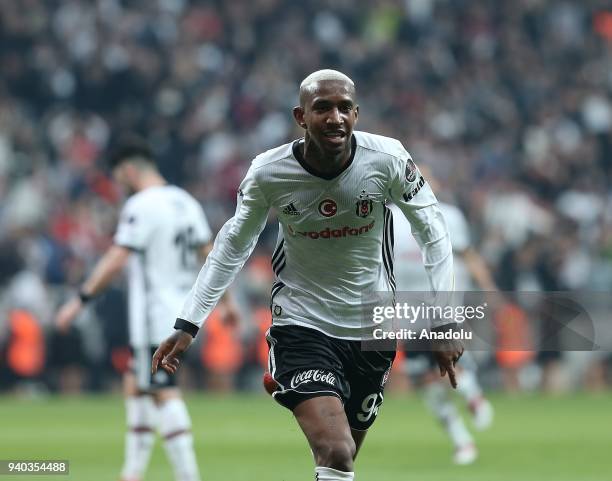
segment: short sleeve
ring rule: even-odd
[[[125,205],[121,212],[117,231],[114,237],[115,244],[134,250],[144,250],[155,226],[153,220],[144,207],[131,198]]]

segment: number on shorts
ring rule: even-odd
[[[378,415],[378,411],[383,402],[383,393],[372,393],[364,398],[361,406],[362,412],[357,414],[357,419],[362,422],[368,422],[374,415],[374,417]]]

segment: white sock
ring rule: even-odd
[[[469,404],[476,402],[482,399],[483,395],[482,389],[478,383],[476,375],[473,371],[464,370],[459,375],[457,381],[457,391],[466,401]]]
[[[155,440],[156,416],[156,408],[150,396],[136,396],[127,398],[125,403],[126,407],[127,429],[125,441],[125,455],[124,464],[121,473],[122,478],[128,480],[137,480],[142,479],[147,467]]]
[[[349,472],[339,471],[331,468],[323,467],[315,467],[315,481],[354,481],[354,472]]]
[[[175,477],[177,481],[200,481],[199,471],[193,445],[193,438],[191,430],[191,421],[185,404],[183,400],[178,398],[174,398],[167,401],[159,406],[160,429],[159,430],[164,442],[164,446],[175,473]]]
[[[473,439],[466,427],[461,417],[456,408],[449,398],[446,386],[439,383],[434,383],[426,385],[424,398],[426,404],[438,419],[449,436],[454,446],[459,447],[473,443]]]

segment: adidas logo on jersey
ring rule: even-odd
[[[301,215],[301,214],[296,208],[293,201],[287,205],[283,208],[282,213],[286,215],[290,215],[295,216]]]

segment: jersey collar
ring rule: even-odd
[[[342,167],[339,171],[328,174],[324,174],[314,169],[306,163],[300,149],[300,144],[303,143],[303,139],[299,139],[293,142],[292,149],[293,154],[296,159],[303,168],[312,175],[327,180],[331,180],[337,177],[350,167],[353,161],[355,155],[357,143],[354,134],[351,137],[351,154],[346,165]]]

